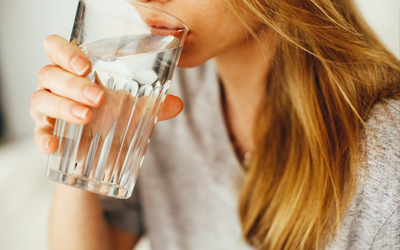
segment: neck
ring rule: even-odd
[[[215,61],[222,84],[225,98],[224,99],[225,114],[228,127],[230,131],[239,154],[241,157],[244,153],[253,151],[254,147],[253,132],[253,128],[258,115],[259,107],[266,93],[267,75],[272,61],[274,40],[271,36],[266,46],[271,49],[262,48],[253,38],[243,43],[229,49],[215,58]]]

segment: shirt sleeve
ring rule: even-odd
[[[369,249],[374,250],[383,250],[400,249],[400,206],[388,216],[385,220],[383,224],[379,229],[377,234],[374,237],[371,245]]]
[[[400,100],[383,100],[372,108],[366,122],[366,128],[360,142],[362,158],[357,191],[353,201],[348,208],[347,214],[342,221],[340,231],[340,239],[335,236],[328,250],[379,250],[400,249],[400,131]]]
[[[380,225],[377,229],[369,249],[373,250],[400,249],[400,157],[400,100],[385,100],[385,104],[380,112],[375,112],[374,118],[370,123],[371,130],[375,130],[375,136],[370,136],[369,140],[370,144],[378,148],[378,150],[369,150],[369,155],[368,160],[369,164],[377,169],[376,171],[372,170],[371,179],[377,178],[375,185],[367,191],[377,195],[376,202],[378,206],[375,207],[376,213],[381,215],[380,221]]]
[[[105,217],[109,224],[110,225],[119,229],[139,235],[143,235],[145,232],[142,215],[142,208],[140,202],[140,191],[139,185],[136,185],[131,197],[128,199],[118,199],[105,196],[101,196],[101,201]]]

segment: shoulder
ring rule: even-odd
[[[370,111],[365,122],[365,128],[361,140],[361,152],[362,162],[366,171],[366,179],[367,183],[389,189],[400,191],[400,99],[385,99],[376,104]]]
[[[399,211],[400,203],[400,100],[390,99],[385,99],[374,105],[365,120],[365,128],[362,132],[360,144],[361,148],[361,165],[357,190],[353,202],[348,209],[347,215],[343,219],[341,226],[341,241],[334,241],[330,249],[347,249],[351,250],[372,249],[388,249],[400,243],[400,239],[394,237],[400,233],[400,215]]]
[[[400,179],[400,99],[384,99],[372,107],[365,121],[365,128],[361,140],[361,150],[367,160],[368,170],[373,171],[375,167],[379,167],[378,171],[387,170],[392,170],[398,172],[398,176]]]
[[[366,119],[366,129],[374,131],[389,132],[400,133],[400,98],[398,99],[385,99],[379,102],[373,106],[368,115]]]
[[[365,122],[364,141],[361,146],[364,154],[363,168],[365,174],[355,198],[355,202],[357,214],[364,214],[357,219],[357,223],[365,234],[371,236],[369,249],[386,249],[385,247],[395,243],[396,247],[400,242],[400,238],[392,237],[400,232],[400,225],[396,223],[400,220],[399,206],[400,208],[400,99],[384,99],[378,103],[371,109]]]

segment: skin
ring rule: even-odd
[[[178,66],[183,67],[192,67],[200,65],[213,57],[224,89],[226,119],[228,127],[241,154],[252,151],[254,144],[252,140],[252,131],[260,103],[265,96],[263,95],[266,83],[266,79],[275,46],[274,39],[276,35],[272,30],[263,39],[268,50],[266,51],[260,48],[253,37],[248,36],[245,28],[239,20],[221,1],[205,0],[166,0],[162,1],[142,1],[168,12],[180,19],[189,27],[190,31],[183,51]],[[253,25],[258,26],[256,20]]]
[[[171,13],[187,24],[191,31],[182,53],[178,66],[183,67],[192,67],[197,66],[214,57],[223,88],[225,97],[226,123],[242,154],[255,148],[251,136],[259,105],[264,96],[267,72],[271,61],[272,51],[264,51],[259,48],[253,38],[249,37],[240,21],[220,1],[212,0],[161,0],[157,1],[142,1]],[[54,123],[56,118],[77,124],[88,124],[93,116],[93,108],[100,108],[106,99],[103,89],[84,78],[90,71],[90,62],[81,50],[63,38],[52,34],[44,40],[44,48],[51,64],[42,68],[39,74],[39,83],[36,91],[31,98],[31,115],[35,123],[35,144],[45,154],[53,153],[58,148],[58,141],[53,135]],[[140,236],[109,227],[103,217],[98,195],[62,185],[57,185],[49,222],[49,244],[52,249],[64,250],[69,249],[132,249]],[[159,121],[170,119],[178,115],[183,108],[183,103],[178,97],[167,95],[159,117]],[[274,48],[272,31],[269,36],[264,39],[270,48]],[[71,238],[75,239],[72,243]]]

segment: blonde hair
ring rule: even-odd
[[[269,74],[265,101],[257,124],[255,136],[257,147],[253,160],[248,170],[240,201],[239,213],[245,239],[252,245],[260,249],[320,249],[325,247],[340,227],[340,222],[355,193],[360,161],[359,145],[365,119],[371,107],[381,99],[400,96],[400,65],[398,59],[387,50],[362,18],[352,0],[223,0],[242,22],[250,33],[262,42],[263,34],[273,28],[279,35],[278,48],[274,56],[274,61]]]

